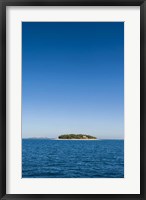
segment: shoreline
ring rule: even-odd
[[[85,140],[83,141],[88,140],[100,140],[98,139],[57,139],[59,138],[55,139],[56,140]]]

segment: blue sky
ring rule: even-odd
[[[93,135],[101,139],[124,138],[124,22],[35,22],[23,22],[22,25],[22,137],[46,137],[55,138],[61,134],[75,133],[88,134]]]

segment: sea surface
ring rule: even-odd
[[[37,139],[22,139],[22,178],[124,178],[124,140],[63,140],[59,140]]]

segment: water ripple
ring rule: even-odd
[[[112,140],[78,141],[64,141],[40,139],[41,140],[35,139],[23,139],[22,144],[22,177],[25,178],[86,178],[124,178],[124,140]]]

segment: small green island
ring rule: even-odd
[[[97,138],[93,136],[84,134],[66,134],[58,136],[58,139],[70,139],[77,140],[75,139],[80,140],[78,139],[85,140],[96,140]]]

